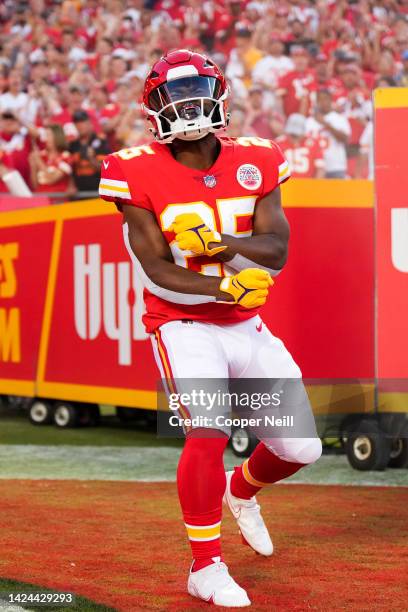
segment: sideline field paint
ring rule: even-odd
[[[137,482],[155,482],[174,481],[179,457],[181,450],[167,447],[101,447],[89,446],[73,447],[69,445],[0,445],[0,479],[34,479],[126,481]],[[304,469],[284,482],[291,483],[334,485],[340,484],[358,486],[408,486],[408,470],[391,470],[367,473],[354,471],[348,464],[345,456],[323,456],[317,463]],[[228,450],[225,455],[225,468],[231,469],[242,461]]]

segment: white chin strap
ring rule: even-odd
[[[192,132],[185,132],[176,134],[175,137],[178,139],[186,141],[194,141],[199,140],[205,137],[210,131],[208,128],[207,129],[197,130],[196,130]]]
[[[167,105],[157,112],[145,106],[144,111],[154,118],[157,128],[150,128],[158,142],[165,144],[171,142],[176,138],[181,140],[192,141],[201,139],[211,132],[214,133],[221,129],[225,129],[228,123],[228,116],[225,115],[223,103],[228,96],[228,89],[219,99],[205,97],[199,98],[178,100]],[[177,106],[193,101],[200,104],[201,112],[197,118],[189,120],[181,117]],[[209,102],[213,103],[213,107],[208,115],[204,115],[204,106],[205,102]],[[166,111],[170,111],[176,117],[172,120],[165,116]],[[213,121],[213,115],[217,110],[219,114],[219,121]],[[165,125],[167,129],[162,129]]]

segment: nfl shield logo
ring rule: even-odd
[[[216,180],[215,176],[211,175],[208,175],[203,177],[204,182],[206,187],[212,188],[216,186]]]

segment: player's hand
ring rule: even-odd
[[[249,268],[241,271],[236,275],[229,277],[224,277],[220,284],[220,290],[230,294],[234,299],[233,303],[238,304],[246,308],[255,308],[263,305],[266,301],[269,289],[274,283],[269,273],[264,270],[256,268]]]
[[[183,250],[188,250],[198,255],[204,255],[213,256],[220,252],[225,250],[227,247],[220,244],[221,242],[221,237],[219,233],[210,229],[203,221],[201,217],[196,213],[185,213],[177,216],[168,229],[176,234],[176,240],[179,247]],[[210,243],[219,243],[220,245],[210,248]]]

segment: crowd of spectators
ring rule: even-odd
[[[0,5],[0,192],[10,188],[1,179],[15,169],[31,191],[59,193],[68,198],[76,193],[96,190],[101,160],[110,151],[147,142],[150,138],[139,104],[144,80],[150,65],[169,49],[184,47],[209,54],[225,71],[232,90],[229,134],[278,139],[286,153],[295,176],[312,177],[372,177],[372,90],[376,87],[408,86],[408,3],[404,0],[30,0],[3,0]]]

